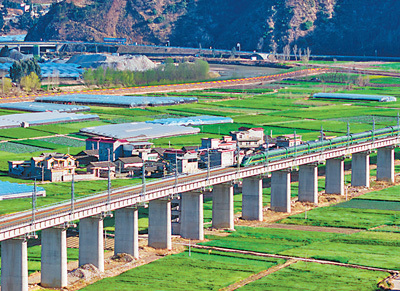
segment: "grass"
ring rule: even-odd
[[[357,199],[375,200],[391,201],[400,202],[400,197],[399,193],[400,189],[400,184],[399,186],[395,186],[387,188],[377,191],[370,192],[359,197]]]
[[[340,203],[332,207],[348,208],[365,209],[391,210],[396,211],[400,211],[400,202],[394,201],[371,200],[368,199],[352,199],[352,200],[342,203]]]
[[[378,282],[390,275],[384,272],[354,269],[331,265],[322,265],[314,263],[298,262],[238,289],[245,291],[250,290],[254,291],[275,290],[333,290],[354,291],[352,290],[367,291],[377,290],[377,286]]]
[[[340,234],[324,232],[302,231],[284,229],[264,228],[243,227],[235,226],[236,231],[231,234],[227,237],[206,237],[213,240],[203,243],[203,245],[230,248],[234,249],[254,251],[268,253],[280,253],[283,251],[307,245],[319,241],[325,241],[340,236]]]
[[[339,262],[373,267],[400,270],[400,265],[399,258],[400,245],[399,241],[400,237],[400,233],[377,232],[373,231],[366,231],[342,236],[329,240],[331,241],[318,242],[301,247],[280,252],[280,254],[327,260],[335,261]]]
[[[0,129],[0,137],[11,139],[15,139],[30,138],[45,136],[51,135],[51,134],[35,130],[36,129],[31,128],[27,128],[17,127],[17,128]]]
[[[344,208],[331,206],[331,207],[316,208],[307,212],[307,219],[305,219],[304,214],[299,214],[291,216],[281,220],[280,223],[300,225],[307,225],[331,227],[340,227],[349,228],[368,229],[384,225],[388,225],[399,224],[400,222],[397,211],[366,209]]]
[[[187,252],[162,258],[149,264],[141,266],[126,272],[116,277],[108,278],[99,281],[81,290],[132,290],[132,286],[139,290],[217,290],[234,283],[275,265],[284,261],[268,258],[264,258],[234,254],[230,254],[214,251],[209,254],[208,251],[192,249],[190,258]]]

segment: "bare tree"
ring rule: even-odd
[[[283,48],[283,53],[285,61],[286,60],[290,60],[290,45],[288,44]]]
[[[298,48],[298,54],[300,61],[302,57],[302,49],[300,48]]]
[[[308,47],[307,46],[306,53],[308,60],[310,60],[311,54],[311,49]]]
[[[306,48],[308,49],[304,49],[304,52],[302,58],[301,56],[301,60],[302,60],[304,64],[308,64],[308,63],[310,59],[311,51],[309,47]]]
[[[293,47],[293,51],[295,58],[296,62],[297,60],[297,50],[298,48],[296,43]]]

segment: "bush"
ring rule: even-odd
[[[21,86],[25,91],[29,92],[34,91],[39,89],[41,85],[39,78],[34,72],[32,72],[27,76],[22,77],[20,82]]]
[[[307,21],[303,23],[302,23],[300,27],[303,31],[307,31],[307,30],[311,29],[314,23],[311,21]]]
[[[2,78],[1,85],[1,91],[4,95],[5,94],[9,93],[12,87],[12,84],[11,79],[7,78]]]

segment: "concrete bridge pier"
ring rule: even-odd
[[[380,148],[378,149],[377,160],[377,180],[380,181],[386,181],[392,183],[394,183],[395,180],[394,175],[394,147],[383,147],[385,148]]]
[[[258,177],[252,177],[243,179],[242,190],[242,218],[246,220],[254,220],[263,221],[263,212],[262,189],[262,179]]]
[[[2,253],[1,260],[1,290],[10,291],[28,291],[28,272],[27,243],[26,239],[9,239],[1,242],[1,249]]]
[[[278,212],[284,212],[291,213],[291,187],[290,189],[291,174],[289,170],[283,170],[281,171],[276,171],[272,172],[271,183],[271,210]]]
[[[203,194],[200,192],[188,192],[186,193],[182,193],[181,198],[181,224],[180,233],[183,238],[189,239],[200,240],[204,240],[204,229],[203,222],[204,218],[203,211]]]
[[[325,193],[328,194],[337,194],[344,195],[344,158],[333,158],[335,159],[330,159],[326,160],[326,170],[325,189]]]
[[[212,215],[212,227],[217,228],[223,228],[234,229],[234,225],[233,190],[233,186],[229,183],[225,183],[223,184],[218,184],[213,186],[213,191],[212,196],[213,194]]]
[[[128,207],[127,208],[117,209],[115,212],[115,241],[114,254],[124,253],[132,255],[135,259],[139,258],[138,237],[138,208]]]
[[[62,288],[67,286],[67,251],[66,228],[62,227],[55,227],[51,228],[43,229],[41,233],[41,286],[48,288]]]
[[[79,266],[87,264],[92,264],[98,268],[102,272],[104,272],[104,249],[103,226],[103,218],[100,216],[95,216],[91,217],[88,217],[80,220],[79,227]]]
[[[370,185],[370,173],[369,169],[370,161],[370,152],[368,151],[369,152],[364,152],[356,153],[352,155],[352,167],[351,182],[352,186],[358,186],[369,187]]]
[[[317,164],[310,164],[306,165],[301,165],[299,168],[299,184],[298,197],[299,201],[306,202],[315,203],[313,204],[318,204],[318,169]]]
[[[172,249],[171,236],[171,203],[169,199],[157,199],[149,201],[149,216],[148,239],[148,245],[151,247],[161,249]]]

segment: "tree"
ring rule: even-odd
[[[3,95],[9,93],[12,87],[12,84],[11,79],[2,77],[1,85],[2,89],[2,93]]]
[[[283,53],[285,60],[290,60],[290,48],[289,44],[287,45],[283,48]]]
[[[296,62],[297,60],[297,50],[298,48],[296,43],[293,47],[293,51],[295,58]]]
[[[10,76],[13,82],[17,82],[18,83],[21,81],[22,77],[30,75],[30,73],[34,72],[39,79],[41,78],[41,69],[36,59],[32,58],[31,59],[18,61],[14,62],[12,66],[11,66],[9,70]]]

